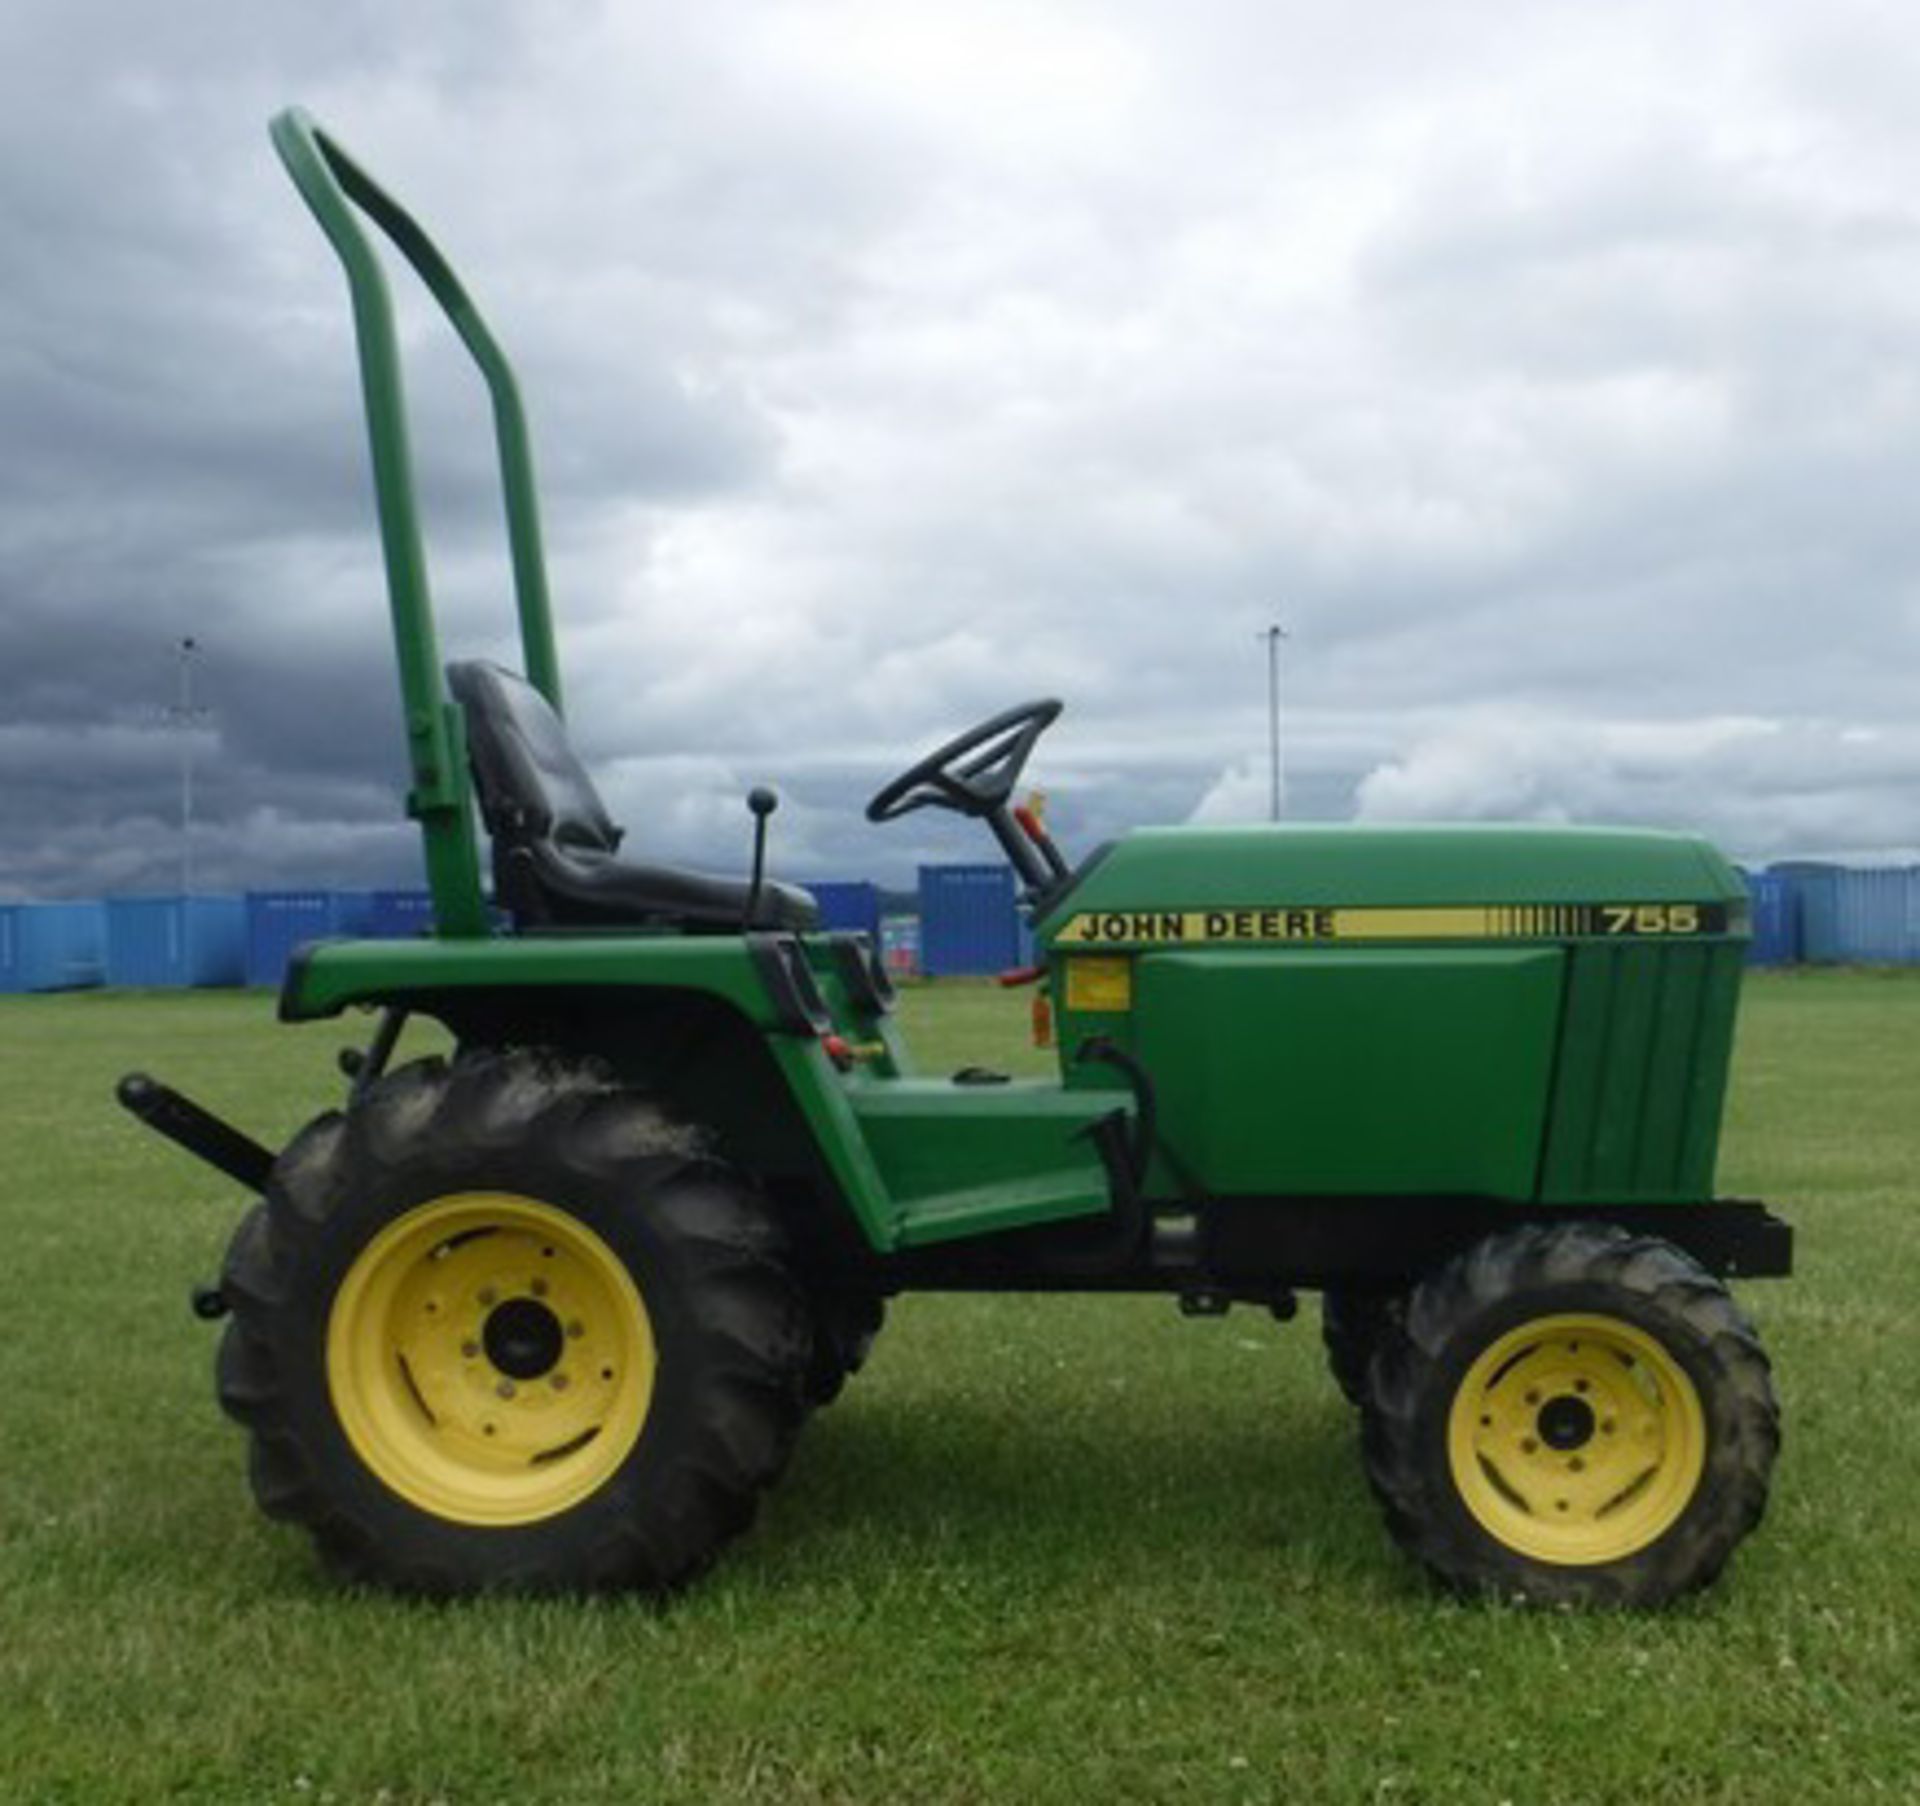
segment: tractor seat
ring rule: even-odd
[[[448,685],[464,712],[468,753],[484,822],[491,836],[496,898],[522,928],[668,928],[691,932],[812,929],[818,925],[818,909],[809,892],[769,880],[763,883],[750,923],[745,920],[750,887],[747,882],[618,858],[623,832],[613,821],[568,741],[561,720],[544,696],[524,679],[486,661],[467,661],[447,666]]]

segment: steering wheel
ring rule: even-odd
[[[1063,705],[1059,700],[1044,699],[1009,708],[945,743],[892,780],[873,796],[865,808],[868,821],[888,822],[927,805],[944,808],[972,817],[990,817],[1003,810],[1041,733],[1058,717]]]

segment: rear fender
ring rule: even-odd
[[[807,1182],[874,1253],[892,1249],[897,1214],[848,1102],[840,1076],[814,1028],[797,1024],[770,994],[744,940],[733,937],[557,937],[506,941],[322,942],[299,949],[289,967],[280,998],[280,1018],[292,1022],[328,1019],[351,1007],[399,1008],[441,1020],[463,1045],[550,1045],[606,1061],[622,1078],[655,1092],[675,1112],[710,1129],[720,1154],[765,1177]]]

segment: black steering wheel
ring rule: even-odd
[[[1058,700],[1044,699],[1009,708],[945,743],[884,786],[866,805],[866,819],[876,823],[890,821],[927,805],[944,808],[972,817],[991,817],[1004,809],[1041,733],[1059,716],[1063,705]]]

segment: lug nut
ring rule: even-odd
[[[512,1399],[516,1393],[516,1388],[511,1380],[502,1379],[496,1386],[497,1395],[503,1399]]]

